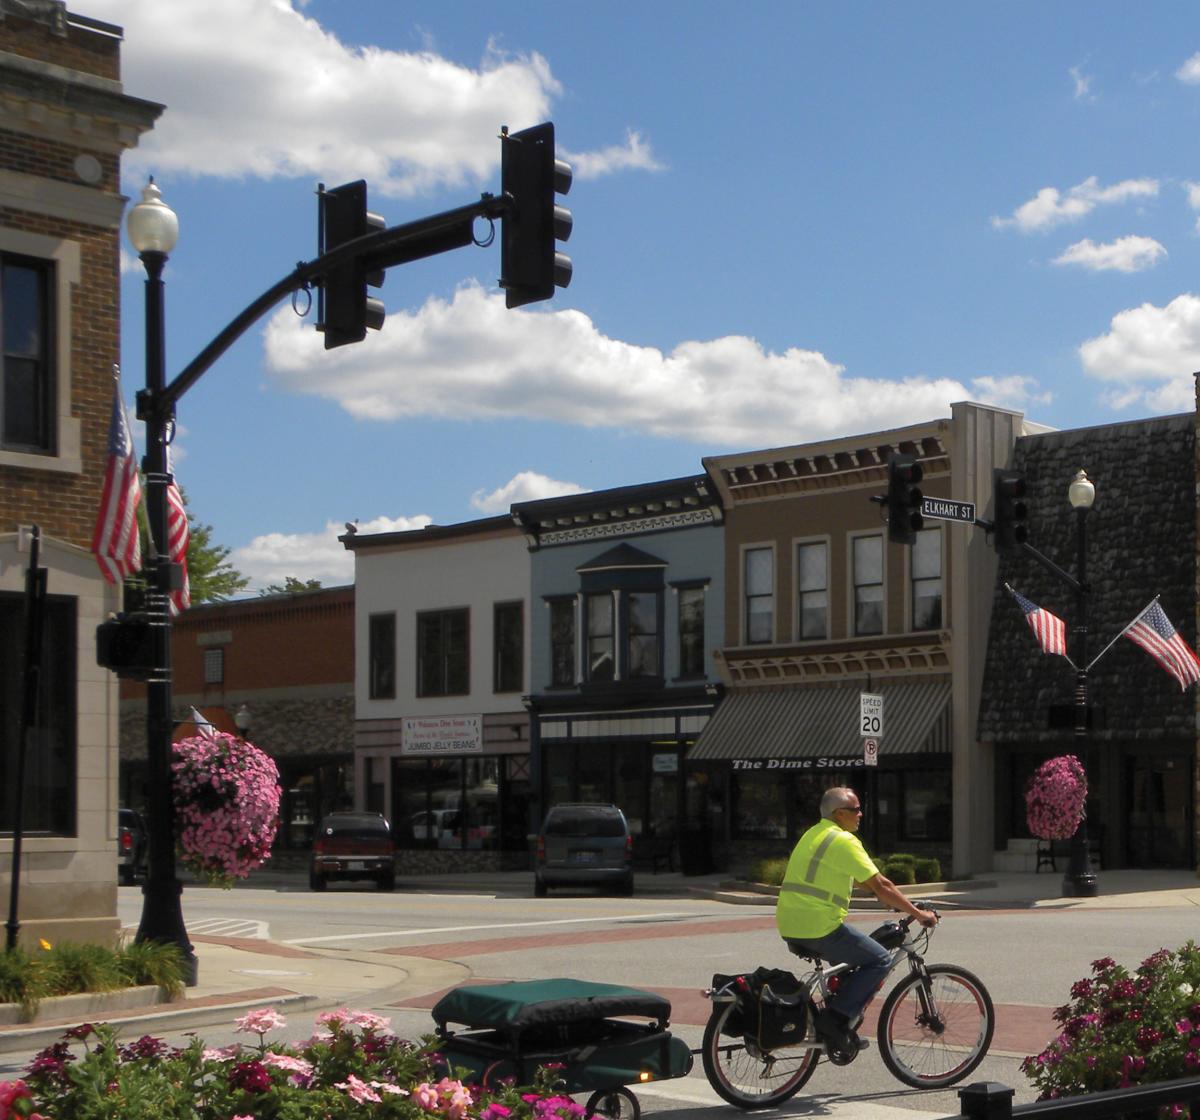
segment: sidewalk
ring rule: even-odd
[[[446,962],[414,956],[338,950],[307,949],[260,940],[195,937],[199,981],[179,1002],[131,1007],[132,992],[94,998],[92,1005],[55,1013],[46,1005],[35,1023],[0,1025],[0,1052],[35,1050],[56,1041],[67,1028],[96,1018],[124,1024],[124,1033],[136,1034],[183,1030],[216,1023],[227,1024],[253,1007],[268,1005],[297,1012],[345,1005],[378,1006],[433,992],[461,981],[461,969]],[[1061,874],[995,873],[972,881],[905,888],[911,898],[928,898],[941,907],[989,909],[1200,907],[1200,881],[1193,872],[1127,870],[1098,873],[1100,895],[1091,899],[1063,898]],[[774,896],[718,874],[696,877],[665,873],[637,877],[637,896],[708,898],[732,904],[774,906]],[[529,872],[467,874],[405,879],[397,883],[397,892],[450,892],[515,897],[531,896]],[[286,872],[265,872],[252,884],[259,889],[300,890],[307,888],[301,876]],[[855,899],[852,909],[871,909],[875,899]]]

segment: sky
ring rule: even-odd
[[[909,4],[675,0],[487,5],[459,0],[73,0],[72,11],[123,26],[124,91],[167,106],[157,124],[124,159],[122,189],[133,204],[151,174],[180,220],[180,237],[165,271],[168,378],[176,374],[245,307],[316,252],[317,186],[366,179],[370,208],[394,226],[471,203],[500,189],[500,130],[554,121],[559,156],[572,164],[573,282],[549,301],[509,312],[498,286],[499,246],[470,246],[389,270],[381,292],[388,320],[363,343],[326,352],[303,293],[262,318],[180,400],[174,467],[191,509],[257,590],[288,576],[334,585],[353,581],[352,556],[336,541],[349,521],[369,533],[492,517],[519,501],[699,474],[702,457],[881,430],[948,415],[951,403],[967,399],[1019,410],[1033,421],[1063,429],[1192,410],[1200,352],[1200,30],[1193,3],[1042,2]],[[144,382],[144,271],[122,238],[122,374],[127,401]]]

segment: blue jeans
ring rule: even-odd
[[[852,1027],[856,1025],[864,1010],[887,976],[891,960],[891,953],[859,929],[844,923],[830,934],[814,939],[783,938],[790,950],[798,955],[816,955],[834,964],[844,963],[853,966],[853,970],[843,975],[837,991],[830,1001],[829,1007],[846,1017]]]

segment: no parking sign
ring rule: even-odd
[[[864,765],[869,766],[878,766],[878,740],[871,738],[863,738],[863,757]]]

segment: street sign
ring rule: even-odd
[[[863,737],[882,738],[883,734],[883,698],[881,694],[860,693],[860,733]]]
[[[864,738],[863,743],[863,757],[864,765],[869,766],[878,766],[878,741],[873,738]]]
[[[937,498],[925,497],[922,504],[921,511],[922,516],[929,518],[974,523],[976,516],[976,503]]]

